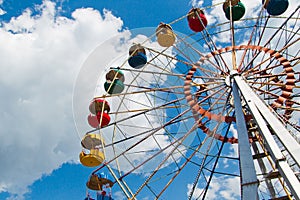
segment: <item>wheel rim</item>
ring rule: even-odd
[[[292,49],[299,45],[299,30],[286,28],[288,23],[300,23],[297,15],[289,18],[279,19],[281,23],[275,26],[272,21],[278,18],[271,18],[262,11],[259,15],[260,23],[257,19],[242,19],[245,23],[249,21],[254,22],[247,27],[242,27],[240,23],[226,22],[226,26],[220,23],[216,28],[208,25],[203,34],[183,36],[177,33],[177,43],[172,47],[176,54],[172,54],[166,49],[157,49],[152,46],[145,45],[149,60],[146,65],[138,69],[131,68],[124,62],[117,62],[126,77],[125,89],[121,94],[106,95],[100,96],[110,102],[111,108],[112,123],[106,127],[96,131],[103,135],[107,144],[105,155],[107,162],[129,195],[139,198],[144,196],[161,197],[168,197],[174,190],[173,181],[180,180],[182,185],[185,185],[184,194],[188,192],[189,200],[195,197],[204,198],[213,191],[212,185],[217,184],[216,179],[222,180],[227,183],[234,182],[239,176],[238,157],[234,154],[233,147],[230,143],[239,143],[232,124],[235,124],[234,109],[232,105],[231,90],[227,83],[232,71],[233,61],[228,61],[227,56],[235,54],[235,59],[237,70],[256,93],[265,101],[281,120],[297,134],[300,130],[292,121],[298,113],[298,103],[295,99],[299,94],[297,76],[300,76],[295,67],[299,61],[299,52]],[[250,32],[249,39],[245,44],[238,39],[218,49],[210,39],[215,35],[222,34],[224,30],[233,35],[241,30]],[[282,195],[283,188],[281,192],[267,191],[262,187],[267,187],[269,183],[262,183],[266,180],[260,176],[262,182],[259,191],[260,198],[268,198]],[[252,146],[254,142],[263,142],[255,130],[249,138]],[[247,122],[249,130],[255,129],[256,125],[249,115]],[[278,179],[272,183],[272,187],[282,187],[282,181]],[[217,168],[222,162],[232,166],[233,173],[228,171],[228,165]],[[261,33],[271,29],[273,39]],[[287,34],[284,44],[280,43],[278,37]],[[197,43],[201,44],[201,52],[194,50]],[[194,178],[186,176],[191,169]],[[227,179],[222,178],[220,174],[227,175]],[[206,8],[205,13],[209,13],[210,8]],[[109,66],[117,66],[112,61]],[[101,166],[98,170],[103,170],[106,166]],[[204,48],[201,43],[205,43],[208,47]],[[188,37],[194,38],[187,42]],[[137,179],[143,173],[141,180]],[[185,176],[188,181],[182,181]],[[205,35],[208,31],[210,38]],[[244,112],[249,113],[246,107]],[[188,53],[194,54],[188,57]],[[133,184],[132,178],[136,178]]]

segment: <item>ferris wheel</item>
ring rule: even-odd
[[[80,162],[85,166],[92,167],[91,175],[87,180],[87,199],[92,199],[89,191],[97,191],[97,199],[113,199],[113,190],[121,190],[126,199],[226,199],[300,199],[300,30],[300,4],[293,5],[287,0],[265,0],[250,16],[246,15],[247,7],[241,0],[228,0],[216,4],[193,9],[171,22],[159,24],[157,28],[139,29],[135,34],[115,37],[100,46],[88,59],[75,88],[75,120],[77,124],[85,122],[82,126]],[[111,43],[116,44],[119,54],[109,57],[100,54]],[[174,31],[177,24],[186,24],[187,29],[185,33]],[[215,19],[210,16],[221,12],[224,20],[209,24]],[[104,72],[90,70],[104,64],[107,66]],[[86,95],[91,97],[86,101]],[[86,116],[84,120],[79,116]]]

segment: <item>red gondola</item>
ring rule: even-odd
[[[190,10],[187,17],[188,21],[188,26],[189,24],[190,29],[196,32],[200,32],[204,30],[208,23],[207,19],[203,11],[199,8],[194,8]]]

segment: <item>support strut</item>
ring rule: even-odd
[[[271,133],[271,132],[267,124],[272,128],[272,132],[274,132],[280,140],[289,153],[295,160],[295,161],[299,166],[300,158],[300,144],[294,140],[294,139],[288,131],[284,126],[279,119],[277,119],[267,106],[257,95],[240,75],[234,75],[233,79],[235,84],[244,98],[247,105],[259,129],[262,136],[266,143],[266,146],[271,156],[277,167],[279,172],[284,179],[291,191],[291,192],[296,199],[300,199],[300,183],[298,179],[287,162],[279,147]]]
[[[240,161],[241,186],[242,193],[240,198],[243,200],[258,200],[258,193],[257,195],[258,188],[258,182],[255,169],[250,146],[247,128],[246,126],[244,114],[242,109],[241,100],[236,83],[234,81],[232,84],[232,88],[234,100],[235,113],[236,117],[236,124],[237,128],[239,145],[238,144],[238,149]]]

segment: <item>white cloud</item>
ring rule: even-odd
[[[122,193],[124,192],[118,191],[116,192],[114,192],[113,195],[114,199],[117,200],[125,200],[126,198],[126,196]]]
[[[230,151],[231,149],[229,156],[231,156],[237,158],[238,156],[238,145],[230,145]],[[230,127],[230,131],[233,135],[234,138],[238,138],[238,135],[237,130],[232,124]]]
[[[240,199],[240,188],[236,187],[239,186],[239,178],[237,177],[220,177],[218,178],[212,179],[209,189],[207,192],[206,197],[205,199],[209,200],[222,199]],[[203,195],[203,189],[205,188],[202,188],[197,185],[193,194],[192,199],[197,199]],[[192,184],[188,184],[187,186],[188,192],[187,190],[187,195],[189,195],[192,188]]]
[[[204,1],[202,0],[191,0],[191,2],[190,2],[193,7],[201,7],[203,5]]]
[[[2,161],[0,168],[0,191],[7,191],[13,194],[12,198],[21,199],[23,194],[29,191],[27,187],[44,174],[48,174],[65,162],[77,161],[80,142],[73,125],[72,112],[72,89],[75,78],[86,56],[102,42],[110,38],[121,30],[123,25],[122,20],[112,15],[109,11],[105,10],[103,16],[97,11],[90,8],[76,10],[72,14],[72,19],[61,17],[56,17],[55,5],[49,1],[44,1],[42,6],[38,8],[41,12],[40,16],[32,16],[31,10],[25,10],[22,15],[14,18],[0,29],[0,40],[1,44],[0,49],[1,60],[0,81],[2,97],[0,101],[1,108],[0,115],[0,126],[2,127],[0,145],[0,154]],[[238,183],[235,178],[212,182],[211,198],[218,196],[226,198],[237,195],[238,190],[233,190]],[[105,51],[101,50],[101,55],[94,55],[110,61],[112,53],[121,49],[115,49],[113,43],[107,42],[104,47]],[[224,13],[220,11],[221,5],[218,9],[208,13],[209,23],[225,21]],[[244,1],[247,6],[246,16],[251,17],[250,8],[255,7],[258,3],[254,4]],[[99,72],[108,67],[102,63],[93,63]],[[87,106],[93,94],[87,94],[83,107]],[[148,140],[149,144],[148,149],[157,145],[152,138]],[[193,1],[193,6],[201,6],[204,1]],[[160,136],[160,142],[165,142],[164,136]],[[232,146],[234,154],[236,154],[236,146]],[[130,34],[124,30],[125,38]],[[196,194],[201,190],[197,187]],[[165,147],[166,143],[160,144]],[[295,4],[295,0],[290,4]],[[18,192],[19,196],[15,196]]]
[[[41,15],[33,16],[30,10],[25,10],[20,16],[13,18],[0,29],[0,45],[1,65],[0,71],[1,99],[0,124],[1,128],[0,153],[1,160],[0,173],[0,191],[6,191],[12,194],[11,198],[22,199],[22,195],[29,191],[28,186],[44,175],[49,174],[55,169],[59,168],[63,163],[77,161],[80,142],[73,124],[72,107],[72,94],[73,84],[80,68],[88,53],[100,43],[120,31],[123,24],[122,20],[113,16],[109,11],[105,10],[102,17],[98,11],[89,8],[76,10],[72,14],[73,19],[56,16],[55,4],[49,1],[44,1],[42,5],[36,8],[41,10]]]
[[[2,9],[0,9],[0,16],[5,14],[7,12]]]
[[[200,188],[196,187],[193,193],[192,199],[197,199],[197,197],[201,195],[202,191]],[[187,185],[188,193],[187,191],[187,196],[189,196],[193,186],[193,184],[189,184]]]

